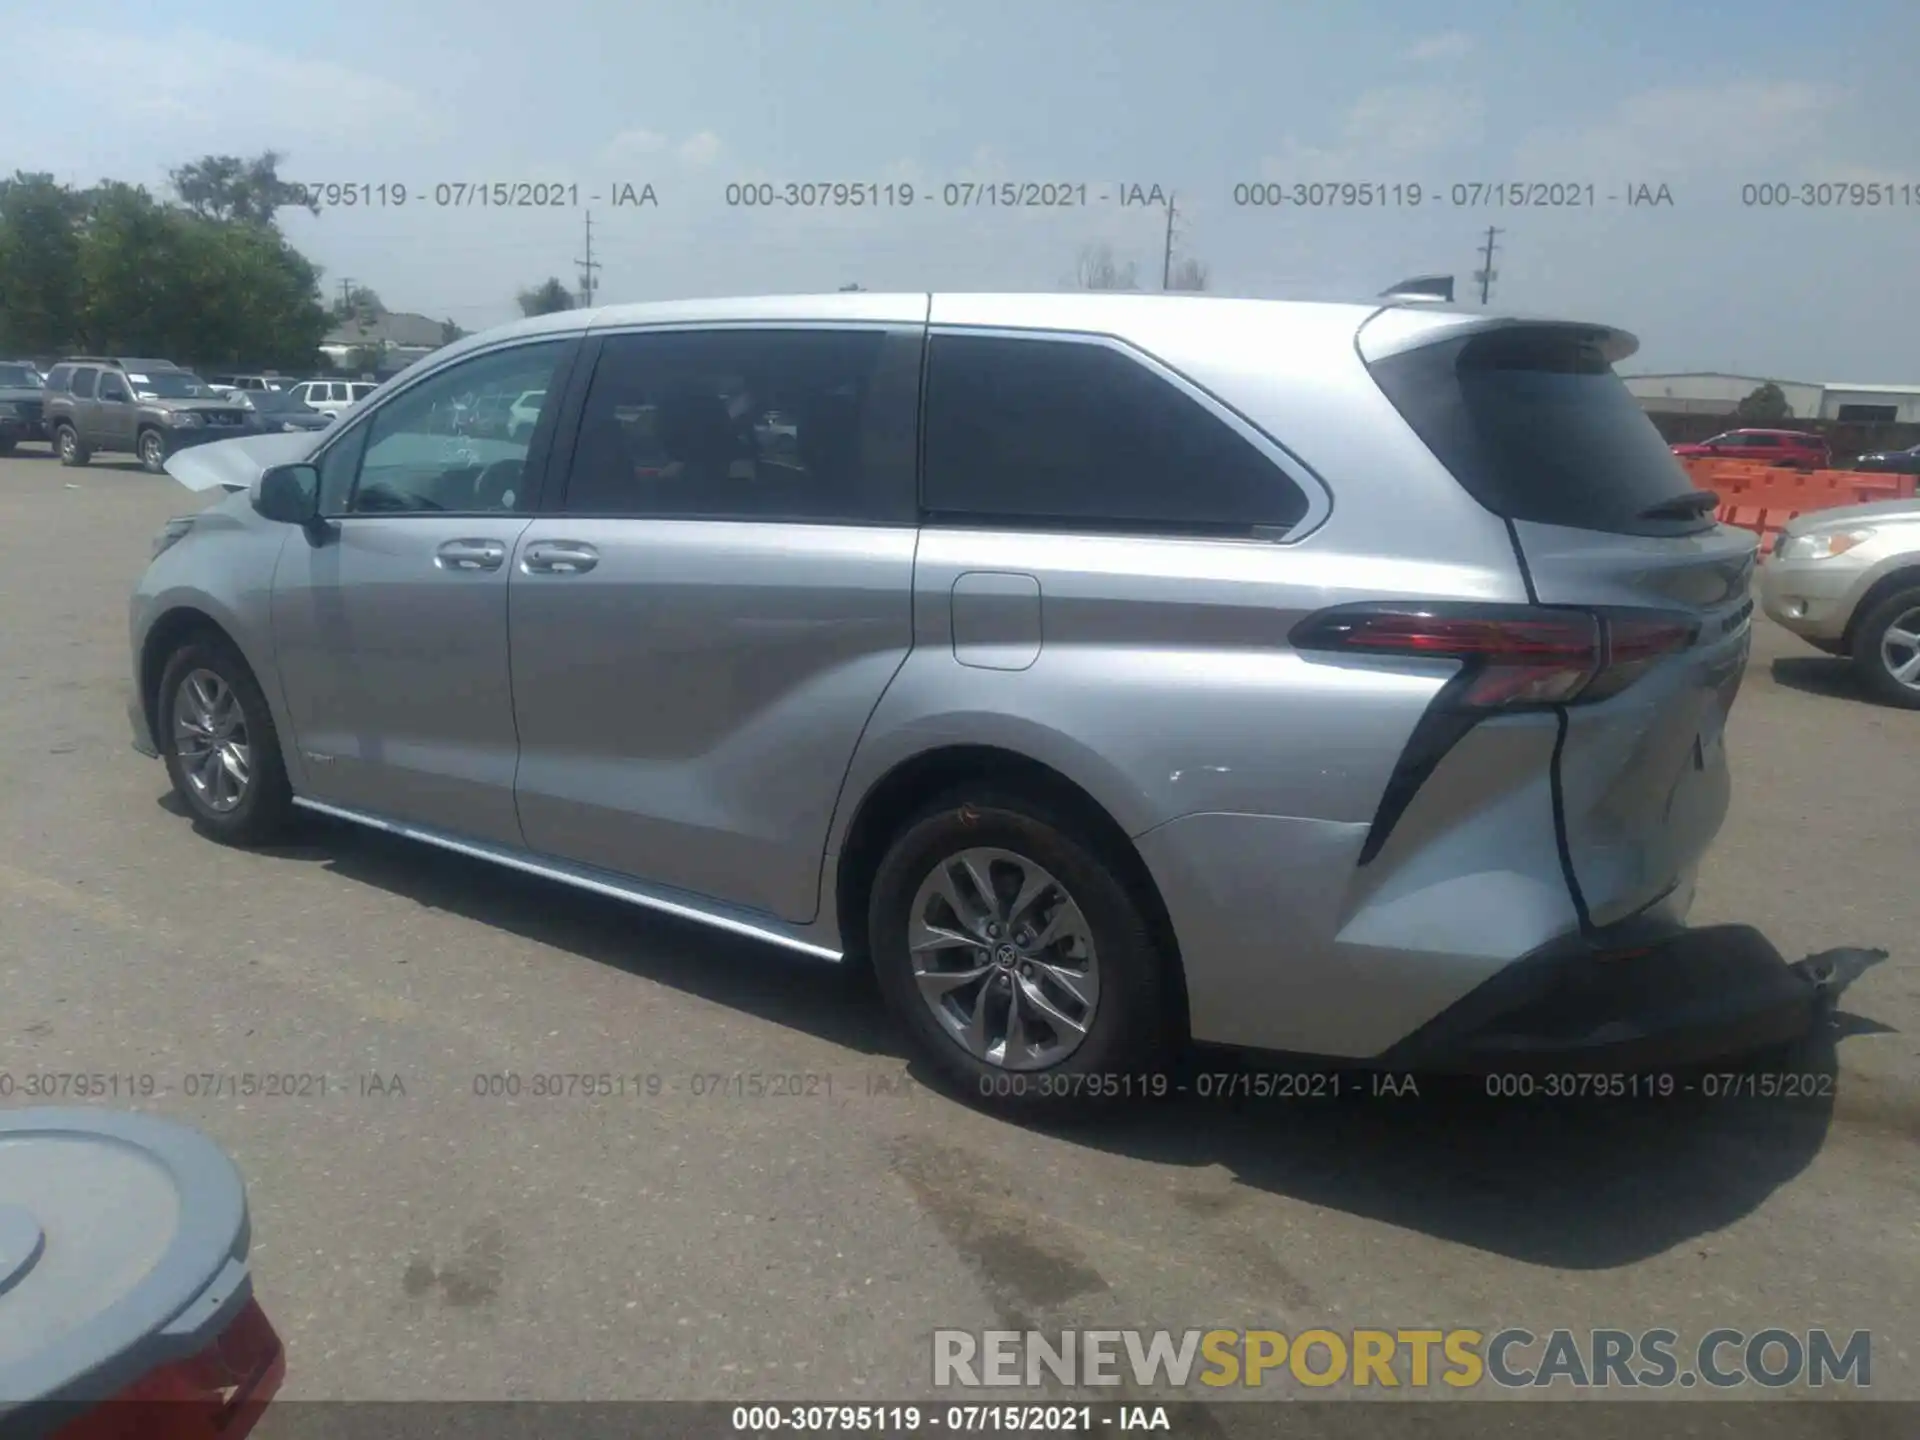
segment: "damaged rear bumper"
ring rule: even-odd
[[[1811,1032],[1824,1002],[1822,986],[1803,968],[1790,964],[1760,932],[1748,926],[1728,925],[1676,930],[1627,925],[1597,935],[1564,939],[1515,961],[1375,1060],[1382,1067],[1443,1073],[1522,1070],[1538,1064],[1610,1071],[1691,1066],[1736,1058],[1802,1040]]]

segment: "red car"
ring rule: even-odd
[[[1831,458],[1827,441],[1817,434],[1773,429],[1739,429],[1722,433],[1703,442],[1671,446],[1673,454],[1685,458],[1718,458],[1747,460],[1805,469],[1827,468]]]

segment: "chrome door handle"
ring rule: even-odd
[[[528,573],[572,574],[588,572],[596,566],[599,558],[596,548],[582,542],[564,541],[543,541],[527,545],[520,565]]]
[[[435,565],[444,570],[473,571],[490,571],[498,569],[504,563],[507,551],[504,543],[485,539],[456,539],[442,544],[436,552]]]

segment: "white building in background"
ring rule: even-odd
[[[1623,376],[1627,388],[1650,413],[1729,415],[1746,395],[1766,383],[1776,384],[1784,394],[1794,418],[1863,422],[1920,422],[1920,384],[1904,385],[1789,381],[1771,377],[1705,372]]]

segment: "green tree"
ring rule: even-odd
[[[519,292],[517,301],[525,318],[562,312],[574,308],[575,299],[558,278],[550,277],[539,285]]]
[[[331,321],[317,299],[319,276],[316,267],[271,227],[218,224],[187,217],[189,251],[202,258],[196,285],[210,287],[203,300],[206,310],[225,308],[225,344],[216,355],[211,334],[200,341],[195,359],[236,364],[258,364],[288,371],[310,368]]]
[[[39,356],[52,355],[70,346],[76,335],[81,293],[78,224],[86,204],[82,198],[47,174],[18,172],[10,179],[0,180],[0,352]]]
[[[141,187],[108,180],[82,192],[58,185],[48,175],[20,175],[0,183],[0,346],[40,356],[78,349],[163,355],[188,364],[260,364],[292,369],[310,366],[328,321],[317,294],[319,270],[293,247],[253,201],[218,192],[215,175],[206,194],[181,181],[194,204],[165,202]],[[258,194],[262,166],[257,163],[240,178]]]
[[[221,220],[157,201],[143,188],[108,182],[92,191],[80,232],[80,270],[83,294],[77,339],[89,348],[162,355],[189,364],[259,364],[291,369],[309,367],[328,322],[317,295],[318,271],[270,225]]]
[[[450,345],[465,337],[470,333],[458,325],[451,318],[441,321],[441,345]]]
[[[348,288],[347,294],[329,305],[328,313],[336,324],[357,323],[364,326],[370,326],[381,317],[390,313],[377,293],[369,287],[357,286]]]
[[[81,224],[79,266],[82,294],[76,337],[82,348],[98,351],[172,356],[195,331],[218,317],[194,315],[189,280],[196,259],[183,252],[184,229],[173,222],[165,207],[144,188],[109,181],[87,193],[87,211]]]
[[[1737,404],[1734,418],[1749,424],[1762,424],[1782,421],[1792,418],[1792,409],[1780,386],[1770,380],[1755,388]]]
[[[210,155],[170,172],[170,181],[181,202],[192,212],[205,218],[261,225],[272,225],[279,210],[290,207],[305,208],[317,216],[320,205],[297,184],[281,180],[277,169],[284,156],[281,152],[267,151],[252,158]]]

